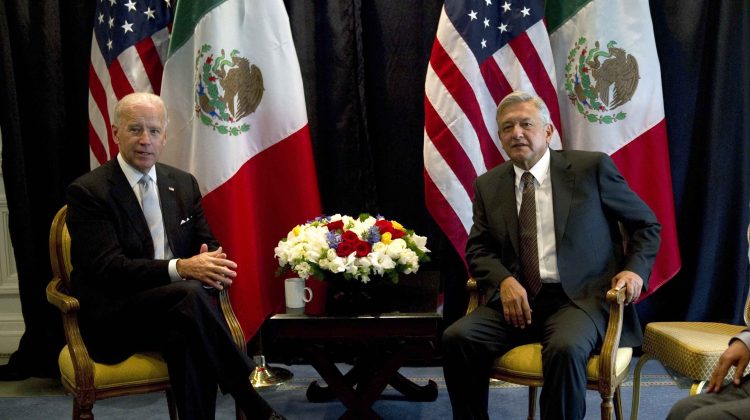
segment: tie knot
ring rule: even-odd
[[[534,175],[527,171],[522,174],[521,180],[524,185],[523,185],[522,189],[525,190],[534,185]]]
[[[146,174],[142,176],[142,178],[137,182],[140,184],[144,187],[148,188],[151,184],[152,180],[150,176],[147,174]]]

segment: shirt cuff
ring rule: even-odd
[[[177,263],[178,259],[171,259],[169,262],[168,267],[168,271],[171,281],[174,282],[180,281],[185,279],[180,276],[177,270]]]
[[[745,330],[741,332],[730,340],[730,344],[734,339],[742,341],[750,350],[750,328],[749,330]]]

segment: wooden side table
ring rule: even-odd
[[[286,313],[274,315],[266,324],[264,331],[268,351],[274,358],[290,364],[309,362],[326,382],[327,388],[313,381],[307,389],[307,399],[312,402],[327,401],[336,397],[348,408],[342,418],[371,419],[381,418],[370,408],[389,383],[411,401],[434,401],[437,397],[437,384],[430,380],[426,385],[420,386],[401,375],[398,370],[406,360],[430,360],[435,354],[435,345],[438,325],[443,317],[435,311],[415,313],[391,313],[374,316],[308,316],[303,313]],[[346,373],[341,372],[335,363],[341,361],[353,361],[353,367]]]

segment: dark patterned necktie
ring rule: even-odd
[[[539,268],[539,263],[537,239],[537,228],[534,177],[530,172],[524,172],[521,178],[523,185],[521,205],[519,215],[519,227],[521,267],[524,281],[531,298],[535,297],[539,292],[542,286]]]

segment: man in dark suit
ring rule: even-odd
[[[695,420],[750,419],[750,375],[743,375],[750,361],[750,329],[746,329],[731,339],[728,347],[720,358],[718,363],[713,372],[706,390],[707,393],[683,398],[674,405],[667,416],[667,420]],[[724,379],[732,366],[736,367],[731,385],[723,386]]]
[[[609,157],[604,153],[549,150],[549,143],[554,130],[548,109],[540,98],[521,92],[514,92],[502,100],[498,108],[497,119],[501,144],[511,160],[476,178],[474,185],[473,222],[466,248],[466,257],[471,273],[487,296],[486,304],[451,325],[443,335],[444,371],[455,419],[486,419],[490,367],[493,360],[515,346],[541,340],[544,382],[541,398],[541,418],[583,419],[585,412],[586,366],[588,357],[601,342],[607,324],[608,308],[605,299],[607,289],[625,287],[627,303],[635,301],[645,287],[659,244],[660,226],[652,212],[628,186]],[[626,346],[638,345],[643,336],[633,306],[626,308],[621,343]],[[628,233],[628,250],[624,250],[619,225]]]
[[[166,140],[167,115],[164,105],[158,96],[146,93],[127,95],[117,104],[112,132],[120,151],[117,157],[74,181],[67,189],[68,207],[67,223],[72,239],[72,289],[81,302],[80,322],[82,333],[93,358],[102,363],[116,363],[139,351],[161,350],[167,364],[180,419],[214,419],[217,384],[226,393],[231,393],[249,418],[281,418],[255,391],[249,383],[249,376],[254,366],[248,356],[237,349],[223,318],[216,307],[211,294],[230,285],[235,277],[237,265],[226,256],[212,234],[201,207],[201,196],[196,179],[188,173],[157,162]]]

